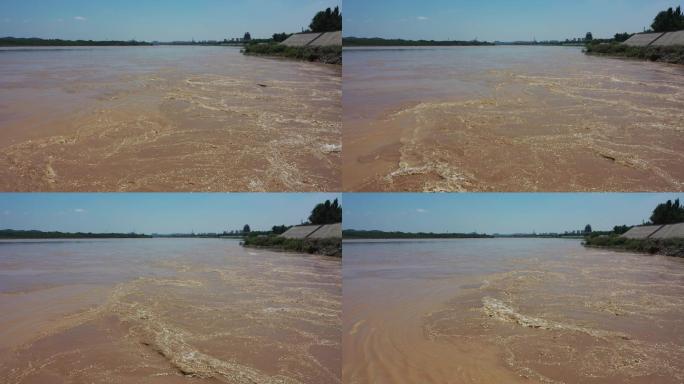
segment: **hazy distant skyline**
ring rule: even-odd
[[[590,31],[595,38],[612,37],[615,33],[630,32],[642,32],[644,28],[648,28],[659,11],[679,5],[677,0],[522,0],[492,0],[480,1],[458,0],[426,0],[422,1],[400,0],[344,0],[344,36],[440,40],[520,41],[543,40],[564,40],[568,38],[583,37]]]
[[[446,232],[463,233],[475,232],[493,234],[560,232],[583,229],[588,223],[596,230],[610,230],[617,225],[636,225],[648,220],[654,208],[660,203],[678,198],[684,201],[684,193],[646,194],[610,193],[595,194],[529,193],[524,194],[512,193],[425,194],[393,193],[389,194],[345,194],[343,227],[347,229],[442,233]]]
[[[165,193],[146,194],[132,193],[93,194],[5,193],[0,195],[0,229],[6,229],[80,232],[161,233],[218,232],[241,229],[246,223],[256,230],[270,229],[274,225],[296,225],[306,220],[315,205],[329,199],[340,198],[340,194],[320,193],[281,193],[277,194],[261,193],[237,194],[187,194]]]
[[[71,39],[160,41],[218,40],[242,37],[246,31],[254,37],[271,37],[272,33],[289,32],[298,32],[308,27],[314,15],[325,8],[339,6],[342,0],[199,0],[121,0],[113,1],[91,0],[1,0],[0,5],[0,36],[52,38]]]

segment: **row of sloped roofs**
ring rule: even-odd
[[[647,238],[659,239],[684,238],[684,223],[680,223],[678,224],[643,226],[631,228],[629,231],[622,235],[622,237],[633,239],[649,239]]]
[[[337,32],[315,33],[304,33],[294,34],[280,44],[293,47],[316,46],[318,47],[323,46],[342,46],[342,31],[335,31]]]
[[[623,44],[630,46],[639,46],[643,47],[648,46],[661,46],[680,45],[684,45],[684,30],[682,31],[661,33],[651,33],[635,34]]]
[[[296,239],[305,239],[309,238],[313,239],[342,238],[342,231],[341,222],[336,224],[320,225],[309,225],[292,227],[281,235],[282,237]]]

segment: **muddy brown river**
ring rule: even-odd
[[[684,66],[587,56],[578,47],[496,47],[406,48],[378,48],[344,49],[344,123],[343,186],[346,191],[677,191],[684,189],[684,90]]]
[[[681,383],[684,379],[684,260],[670,257],[641,255],[583,248],[579,240],[535,239],[482,239],[474,240],[344,242],[343,347],[343,381],[350,384],[383,383],[640,383]]]
[[[0,382],[9,384],[28,383],[246,383],[341,383],[341,259],[244,249],[235,240],[165,239],[131,240],[57,241],[0,241]]]
[[[336,66],[245,56],[236,47],[156,47],[55,48],[0,48],[0,190],[7,191],[335,191],[340,190],[341,134],[341,67]]]

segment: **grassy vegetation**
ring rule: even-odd
[[[653,254],[659,254],[669,256],[684,257],[684,239],[628,239],[616,234],[608,235],[593,235],[585,238],[584,245],[590,247],[608,248],[633,252]]]
[[[320,62],[328,64],[342,64],[342,48],[337,46],[319,47],[290,47],[273,42],[267,43],[252,43],[245,46],[243,53],[250,55],[258,55],[275,56],[293,59],[302,60],[313,62]]]
[[[616,42],[609,43],[591,43],[587,45],[585,50],[586,54],[613,56],[630,58],[660,62],[679,64],[684,64],[684,46],[657,46],[639,47],[629,46]]]
[[[284,251],[313,254],[338,257],[342,257],[342,250],[341,239],[290,239],[274,235],[267,236],[249,236],[245,238],[243,244],[245,247],[264,248],[274,249]]]

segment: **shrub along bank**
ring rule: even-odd
[[[652,46],[642,47],[630,46],[615,42],[607,43],[588,44],[585,51],[587,54],[613,56],[631,58],[659,62],[678,64],[684,64],[684,46]]]
[[[607,248],[632,252],[667,255],[666,256],[684,257],[684,239],[631,239],[622,237],[616,234],[607,235],[589,236],[585,238],[584,245],[590,247]]]
[[[338,257],[342,257],[342,246],[341,239],[332,238],[328,239],[292,239],[270,234],[269,236],[249,236],[244,239],[243,246],[257,248],[265,248],[283,251],[304,253]]]
[[[249,44],[244,48],[243,53],[250,55],[255,55],[274,56],[307,61],[312,62],[319,62],[329,64],[342,64],[342,47],[336,46],[310,47],[292,47],[273,42],[267,43],[257,43]]]

